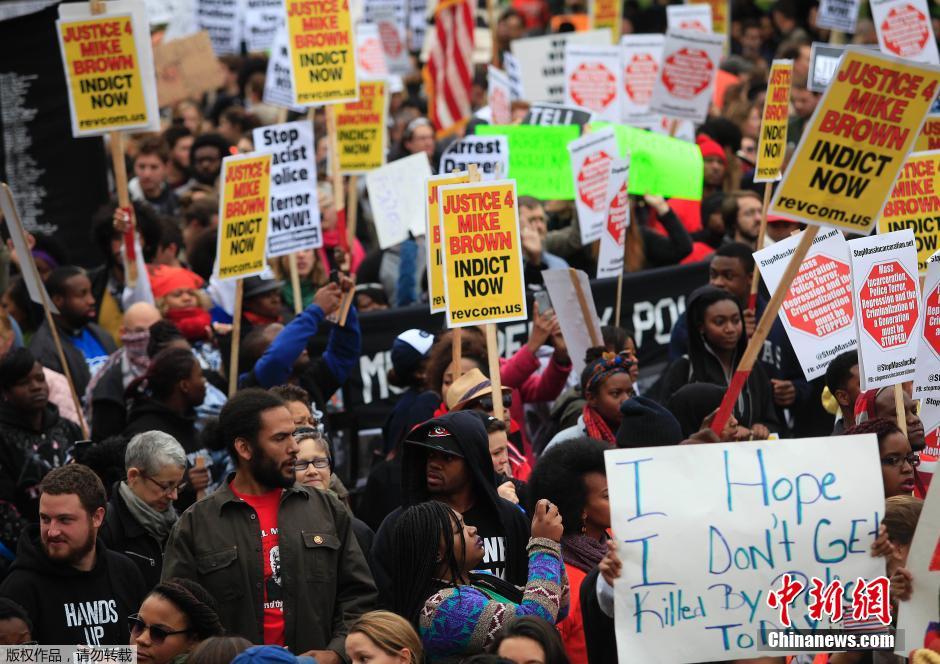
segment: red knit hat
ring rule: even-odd
[[[720,158],[727,166],[727,158],[721,145],[705,134],[698,134],[696,141],[702,154],[703,159],[714,157]]]
[[[152,291],[155,298],[161,298],[178,289],[200,289],[205,281],[198,275],[188,269],[163,265],[149,265],[148,270]]]

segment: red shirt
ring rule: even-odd
[[[233,493],[253,508],[257,515],[261,532],[262,552],[264,575],[264,601],[263,605],[264,615],[263,621],[264,641],[266,645],[285,645],[285,627],[283,609],[282,579],[279,552],[279,540],[277,522],[278,512],[282,489],[276,489],[261,495],[253,495],[241,494],[230,484]]]

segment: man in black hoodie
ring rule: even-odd
[[[519,587],[526,583],[528,566],[526,550],[529,534],[528,522],[520,508],[499,496],[486,431],[481,419],[474,412],[458,411],[428,421],[411,432],[403,445],[402,472],[403,508],[432,499],[443,502],[462,514],[465,523],[476,528],[484,543],[485,553],[480,570],[490,572]],[[390,590],[390,576],[386,566],[391,558],[391,547],[394,528],[402,509],[398,508],[386,517],[377,533],[373,547],[374,572],[382,603],[386,605]]]
[[[110,551],[96,537],[105,515],[106,496],[104,486],[92,470],[79,464],[71,464],[54,469],[43,479],[39,504],[40,524],[26,529],[19,542],[16,559],[0,588],[0,596],[11,598],[25,608],[33,627],[33,637],[41,644],[127,645],[129,637],[127,617],[137,611],[146,593],[142,576],[134,563],[121,554]]]

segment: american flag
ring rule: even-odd
[[[429,116],[434,127],[438,132],[448,130],[470,116],[471,110],[472,60],[474,25],[474,14],[472,0],[440,0],[434,12],[434,30],[432,35],[428,59],[424,72],[425,87],[429,102]]]

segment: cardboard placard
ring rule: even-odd
[[[923,291],[922,318],[913,389],[913,398],[922,400],[921,413],[926,431],[934,428],[937,423],[936,415],[923,420],[924,411],[928,410],[932,413],[940,413],[940,358],[940,252],[936,252],[928,259]]]
[[[870,0],[872,19],[875,25],[880,49],[883,53],[916,62],[940,64],[940,56],[933,31],[931,16],[925,0]]]
[[[782,168],[786,150],[789,113],[789,103],[793,64],[793,60],[774,60],[771,67],[762,115],[754,178],[754,182],[772,182],[780,179],[782,175]]]
[[[294,96],[290,65],[290,57],[287,42],[288,38],[285,25],[281,27],[275,37],[268,62],[263,95],[263,102],[282,107],[298,112],[305,112],[305,107],[293,105]]]
[[[915,142],[912,152],[921,152],[940,149],[940,115],[930,114],[927,118]]]
[[[238,279],[260,274],[267,269],[265,257],[270,215],[270,179],[272,155],[251,153],[223,158],[219,189],[222,194],[220,198],[217,257],[214,276],[219,280]]]
[[[245,4],[244,13],[244,38],[249,52],[265,52],[272,48],[277,33],[283,24],[283,0],[243,0]]]
[[[288,43],[295,99],[294,104],[306,106],[356,101],[358,93],[355,46],[350,13],[347,0],[285,0],[287,19]]]
[[[856,319],[856,332],[859,343],[859,370],[862,390],[894,385],[913,379],[918,348],[920,290],[917,272],[917,258],[913,231],[908,229],[891,233],[861,238],[849,241]]]
[[[876,211],[880,211],[935,98],[940,74],[940,68],[890,57],[871,51],[849,47],[843,55],[840,66],[806,126],[799,144],[773,197],[769,212],[811,224],[834,226],[862,234],[870,233],[876,220]]]
[[[441,157],[439,172],[448,173],[466,170],[470,164],[476,164],[480,170],[481,180],[488,181],[504,179],[511,175],[509,171],[510,157],[507,137],[503,136],[469,136],[453,142],[444,150]]]
[[[270,226],[267,238],[267,256],[271,258],[313,248],[317,248],[323,245],[321,222],[316,189],[317,181],[313,127],[311,122],[303,120],[257,128],[253,130],[253,140],[256,152],[273,155],[270,173]]]
[[[56,26],[65,73],[73,136],[78,137],[101,135],[117,130],[144,129],[160,122],[148,25],[141,4],[127,2],[123,3],[109,3],[106,13],[93,16],[83,16],[73,7],[69,13],[61,7]],[[67,13],[80,15],[68,18]],[[88,5],[84,5],[85,13],[89,12]]]
[[[695,4],[675,5],[667,5],[666,9],[667,17],[667,32],[684,31],[707,33],[712,33],[712,12],[710,4],[699,3]]]
[[[861,0],[821,0],[816,17],[816,25],[820,28],[830,29],[852,34],[856,32],[856,26]]]
[[[512,123],[511,108],[512,94],[510,80],[506,73],[489,64],[487,71],[487,99],[491,114],[492,124],[507,125]]]
[[[660,70],[665,36],[656,34],[625,35],[620,42],[622,60],[624,93],[621,100],[621,122],[635,126],[651,126],[659,120],[659,116],[649,111],[654,86]]]
[[[620,49],[615,46],[589,46],[568,44],[565,49],[565,63],[564,102],[584,108],[594,113],[598,119],[614,122],[620,119],[620,96],[622,69],[620,65]]]
[[[797,358],[808,381],[824,375],[832,359],[857,347],[856,330],[848,245],[843,235],[835,228],[818,234],[791,285],[778,315],[784,327]],[[789,259],[801,239],[799,233],[756,252],[754,258],[771,295],[778,289]]]
[[[940,238],[940,167],[940,150],[931,152],[911,153],[906,160],[894,184],[891,194],[878,218],[878,233],[882,234],[910,228],[914,232],[917,252],[918,272],[923,276],[927,270],[927,261],[940,247],[937,242]]]
[[[698,662],[749,659],[765,655],[759,649],[768,629],[782,629],[779,611],[767,605],[768,593],[779,590],[784,572],[809,587],[811,577],[842,580],[848,600],[858,578],[868,581],[884,575],[884,562],[869,551],[885,508],[876,435],[867,435],[612,450],[605,452],[612,527],[623,569],[614,586],[617,651],[619,662]],[[794,627],[802,632],[835,627],[825,615],[817,622],[808,615],[809,594],[807,590],[788,609]]]
[[[454,184],[460,184],[469,182],[469,172],[460,172],[432,176],[427,179],[427,203],[425,211],[426,227],[427,269],[428,299],[431,314],[446,311],[446,296],[444,288],[443,261],[441,234],[438,188],[445,185]]]
[[[366,174],[366,182],[373,214],[379,245],[383,249],[399,244],[408,238],[409,232],[416,237],[425,233],[423,214],[426,199],[425,182],[432,174],[426,153],[419,152],[407,157],[389,163]]]
[[[531,105],[522,123],[526,125],[553,126],[576,125],[580,127],[591,121],[592,115],[591,111],[577,106],[544,102]]]
[[[444,260],[444,278],[447,324],[449,328],[528,319],[527,312],[515,180],[446,185],[438,188],[440,221]]]
[[[596,339],[602,339],[600,323],[589,279],[586,273],[580,270],[576,271],[577,278],[588,307],[589,321],[585,321],[581,306],[572,282],[570,269],[544,270],[542,273],[547,290],[571,358],[573,374],[580,376],[585,366],[585,352],[594,345],[591,340],[593,334]]]
[[[210,36],[214,52],[218,55],[240,53],[242,40],[241,0],[195,0],[195,7],[196,29],[206,31]]]
[[[650,111],[672,118],[685,119],[700,123],[705,120],[710,105],[717,72],[725,40],[724,36],[685,31],[681,32],[668,32],[664,43],[662,65],[655,82],[650,105]]]
[[[595,29],[609,29],[611,32],[611,44],[616,44],[620,38],[622,26],[623,0],[591,0],[589,4],[589,12],[591,16],[591,26]]]
[[[356,174],[368,172],[385,164],[387,148],[388,85],[386,81],[359,79],[359,100],[338,105],[336,113],[336,127],[340,169],[343,174]]]
[[[618,148],[616,138],[612,129],[608,128],[582,136],[568,145],[570,156],[576,207],[579,223],[582,244],[586,245],[600,238],[605,224],[609,201],[607,197],[608,183],[612,161],[618,157]]]
[[[508,138],[510,159],[510,171],[517,183],[519,195],[533,196],[541,200],[573,200],[574,194],[567,145],[580,135],[578,126],[547,126],[511,125],[507,126],[489,125],[478,125],[475,129],[476,134],[482,136],[504,135]]]
[[[199,98],[205,93],[218,89],[224,82],[224,74],[214,53],[208,33],[202,31],[192,35],[171,41],[158,44],[153,50],[156,78],[158,103],[160,107],[168,107],[186,98]]]
[[[624,270],[625,233],[630,223],[630,212],[627,185],[629,170],[629,158],[625,159],[614,159],[611,163],[607,192],[608,205],[605,222],[601,235],[596,277],[599,279],[619,276]]]
[[[563,103],[565,70],[564,57],[566,44],[610,44],[610,30],[596,30],[584,32],[571,32],[513,40],[511,44],[511,52],[515,59],[519,72],[519,80],[522,86],[520,98],[533,102],[549,101]]]

